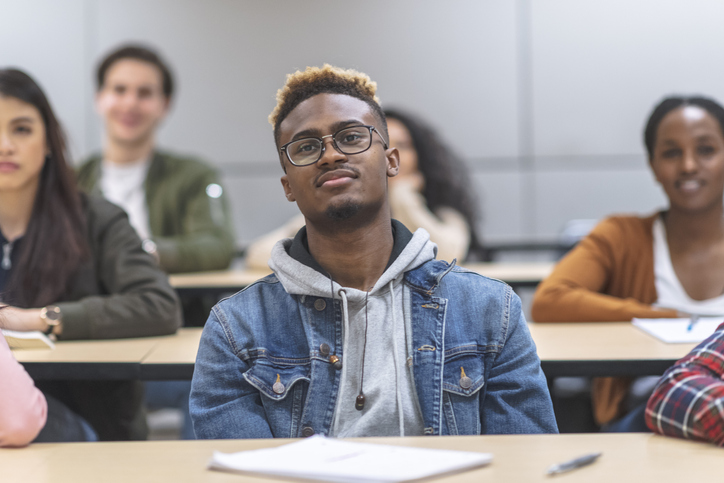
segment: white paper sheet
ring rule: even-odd
[[[318,436],[275,448],[247,451],[230,454],[215,452],[209,464],[209,469],[245,473],[261,474],[286,478],[346,482],[403,482],[479,467],[491,462],[493,454],[445,450],[425,449],[353,442]]]
[[[694,343],[701,342],[712,334],[720,324],[724,323],[724,317],[701,317],[689,332],[688,327],[690,322],[689,318],[642,319],[634,318],[632,321],[633,325],[666,343]]]

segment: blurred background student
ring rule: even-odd
[[[561,261],[550,276],[540,284],[533,300],[532,317],[536,322],[575,321],[626,321],[635,317],[646,318],[675,317],[689,314],[718,315],[724,312],[724,108],[713,100],[701,97],[669,97],[660,102],[652,112],[645,127],[644,140],[651,169],[668,199],[668,208],[649,216],[615,216],[604,220]],[[610,430],[647,431],[643,416],[646,401],[657,379],[599,378],[594,380],[592,397],[596,422]]]
[[[181,319],[177,297],[153,257],[142,249],[140,240],[121,209],[101,198],[81,194],[76,187],[74,175],[67,163],[64,136],[47,98],[32,78],[17,69],[2,69],[0,73],[0,244],[2,248],[0,267],[0,291],[2,302],[8,306],[2,311],[4,328],[21,331],[41,331],[62,339],[98,339],[163,335],[175,332]],[[141,403],[141,383],[128,381],[42,381],[37,385],[48,397],[59,401],[73,413],[89,423],[93,430],[81,434],[81,439],[94,439],[93,431],[102,440],[145,439],[146,429]],[[38,440],[51,441],[74,439],[65,432],[67,426],[54,420],[52,410]]]
[[[96,109],[104,124],[103,151],[87,159],[78,170],[79,185],[87,191],[99,194],[121,207],[128,213],[130,222],[143,241],[143,248],[158,259],[161,267],[168,273],[207,271],[228,268],[235,253],[234,233],[227,198],[216,170],[204,162],[191,156],[174,154],[158,148],[156,140],[158,130],[168,114],[175,91],[176,82],[166,61],[153,48],[131,43],[114,49],[99,62],[96,72]],[[155,381],[147,384],[147,403],[152,410],[169,407],[181,409],[184,419],[182,438],[194,438],[187,406],[191,381]],[[185,326],[202,326],[216,300],[209,296],[195,296],[182,299]]]
[[[468,168],[440,139],[433,129],[417,117],[400,110],[385,110],[390,146],[397,148],[400,154],[400,173],[389,180],[390,203],[393,217],[401,222],[413,232],[419,228],[425,229],[430,235],[430,239],[438,245],[437,259],[449,261],[479,260],[483,258],[483,249],[477,237],[477,227],[479,216],[478,203],[470,182],[471,178]],[[299,215],[280,228],[265,235],[251,244],[246,250],[246,262],[248,267],[265,269],[274,244],[282,238],[293,237],[304,224],[304,218]]]
[[[144,249],[158,258],[162,268],[169,273],[226,269],[234,256],[234,235],[225,194],[216,171],[200,160],[163,151],[156,146],[157,131],[170,110],[175,83],[169,67],[155,51],[142,45],[125,45],[111,52],[99,64],[96,74],[96,109],[104,122],[103,150],[85,161],[78,170],[78,185],[89,192],[99,193],[128,213],[130,222],[144,242]]]

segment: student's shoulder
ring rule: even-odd
[[[595,226],[591,232],[591,236],[596,237],[617,240],[650,238],[651,236],[653,223],[660,214],[658,212],[647,216],[627,215],[613,215],[605,218]]]
[[[154,161],[163,164],[171,173],[195,176],[209,174],[215,174],[216,170],[207,162],[196,156],[182,155],[165,151],[156,151],[154,154]]]
[[[510,286],[501,280],[490,278],[472,270],[440,260],[430,260],[417,269],[407,273],[406,278],[411,285],[428,292],[439,288],[449,294],[475,293],[484,294],[493,298],[503,296],[510,290]]]
[[[75,169],[78,182],[84,190],[89,188],[88,184],[95,182],[95,178],[97,178],[100,166],[101,158],[99,154],[94,154],[81,161]]]
[[[100,226],[106,226],[116,220],[121,219],[127,219],[127,214],[123,209],[109,201],[100,195],[91,193],[91,194],[81,192],[80,195],[83,208],[86,216],[87,222],[90,228],[96,228]]]

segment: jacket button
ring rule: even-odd
[[[313,428],[311,427],[304,427],[302,431],[302,436],[305,437],[309,437],[315,434],[315,432]]]
[[[329,358],[329,362],[336,368],[334,369],[340,370],[342,367],[342,362],[338,356],[334,355],[330,355]]]
[[[465,389],[469,389],[472,385],[472,379],[466,376],[460,378],[460,384],[461,388]]]
[[[330,351],[330,347],[328,344],[324,343],[323,342],[320,346],[320,353],[324,356],[325,356],[329,355]]]
[[[323,311],[326,307],[326,303],[324,299],[320,298],[319,298],[314,302],[314,306],[317,311]]]
[[[275,382],[272,387],[273,392],[277,394],[281,394],[284,392],[285,388],[284,384],[280,382]]]

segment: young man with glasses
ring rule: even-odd
[[[192,384],[191,413],[197,438],[299,437],[320,434],[343,437],[373,436],[557,432],[545,379],[516,295],[504,284],[435,259],[436,247],[423,229],[412,233],[390,217],[386,180],[399,172],[398,149],[388,146],[385,118],[375,95],[376,85],[366,75],[325,65],[291,75],[277,97],[279,103],[270,117],[284,174],[281,180],[287,200],[296,202],[307,223],[294,238],[278,242],[269,264],[275,272],[215,306],[204,329]]]

